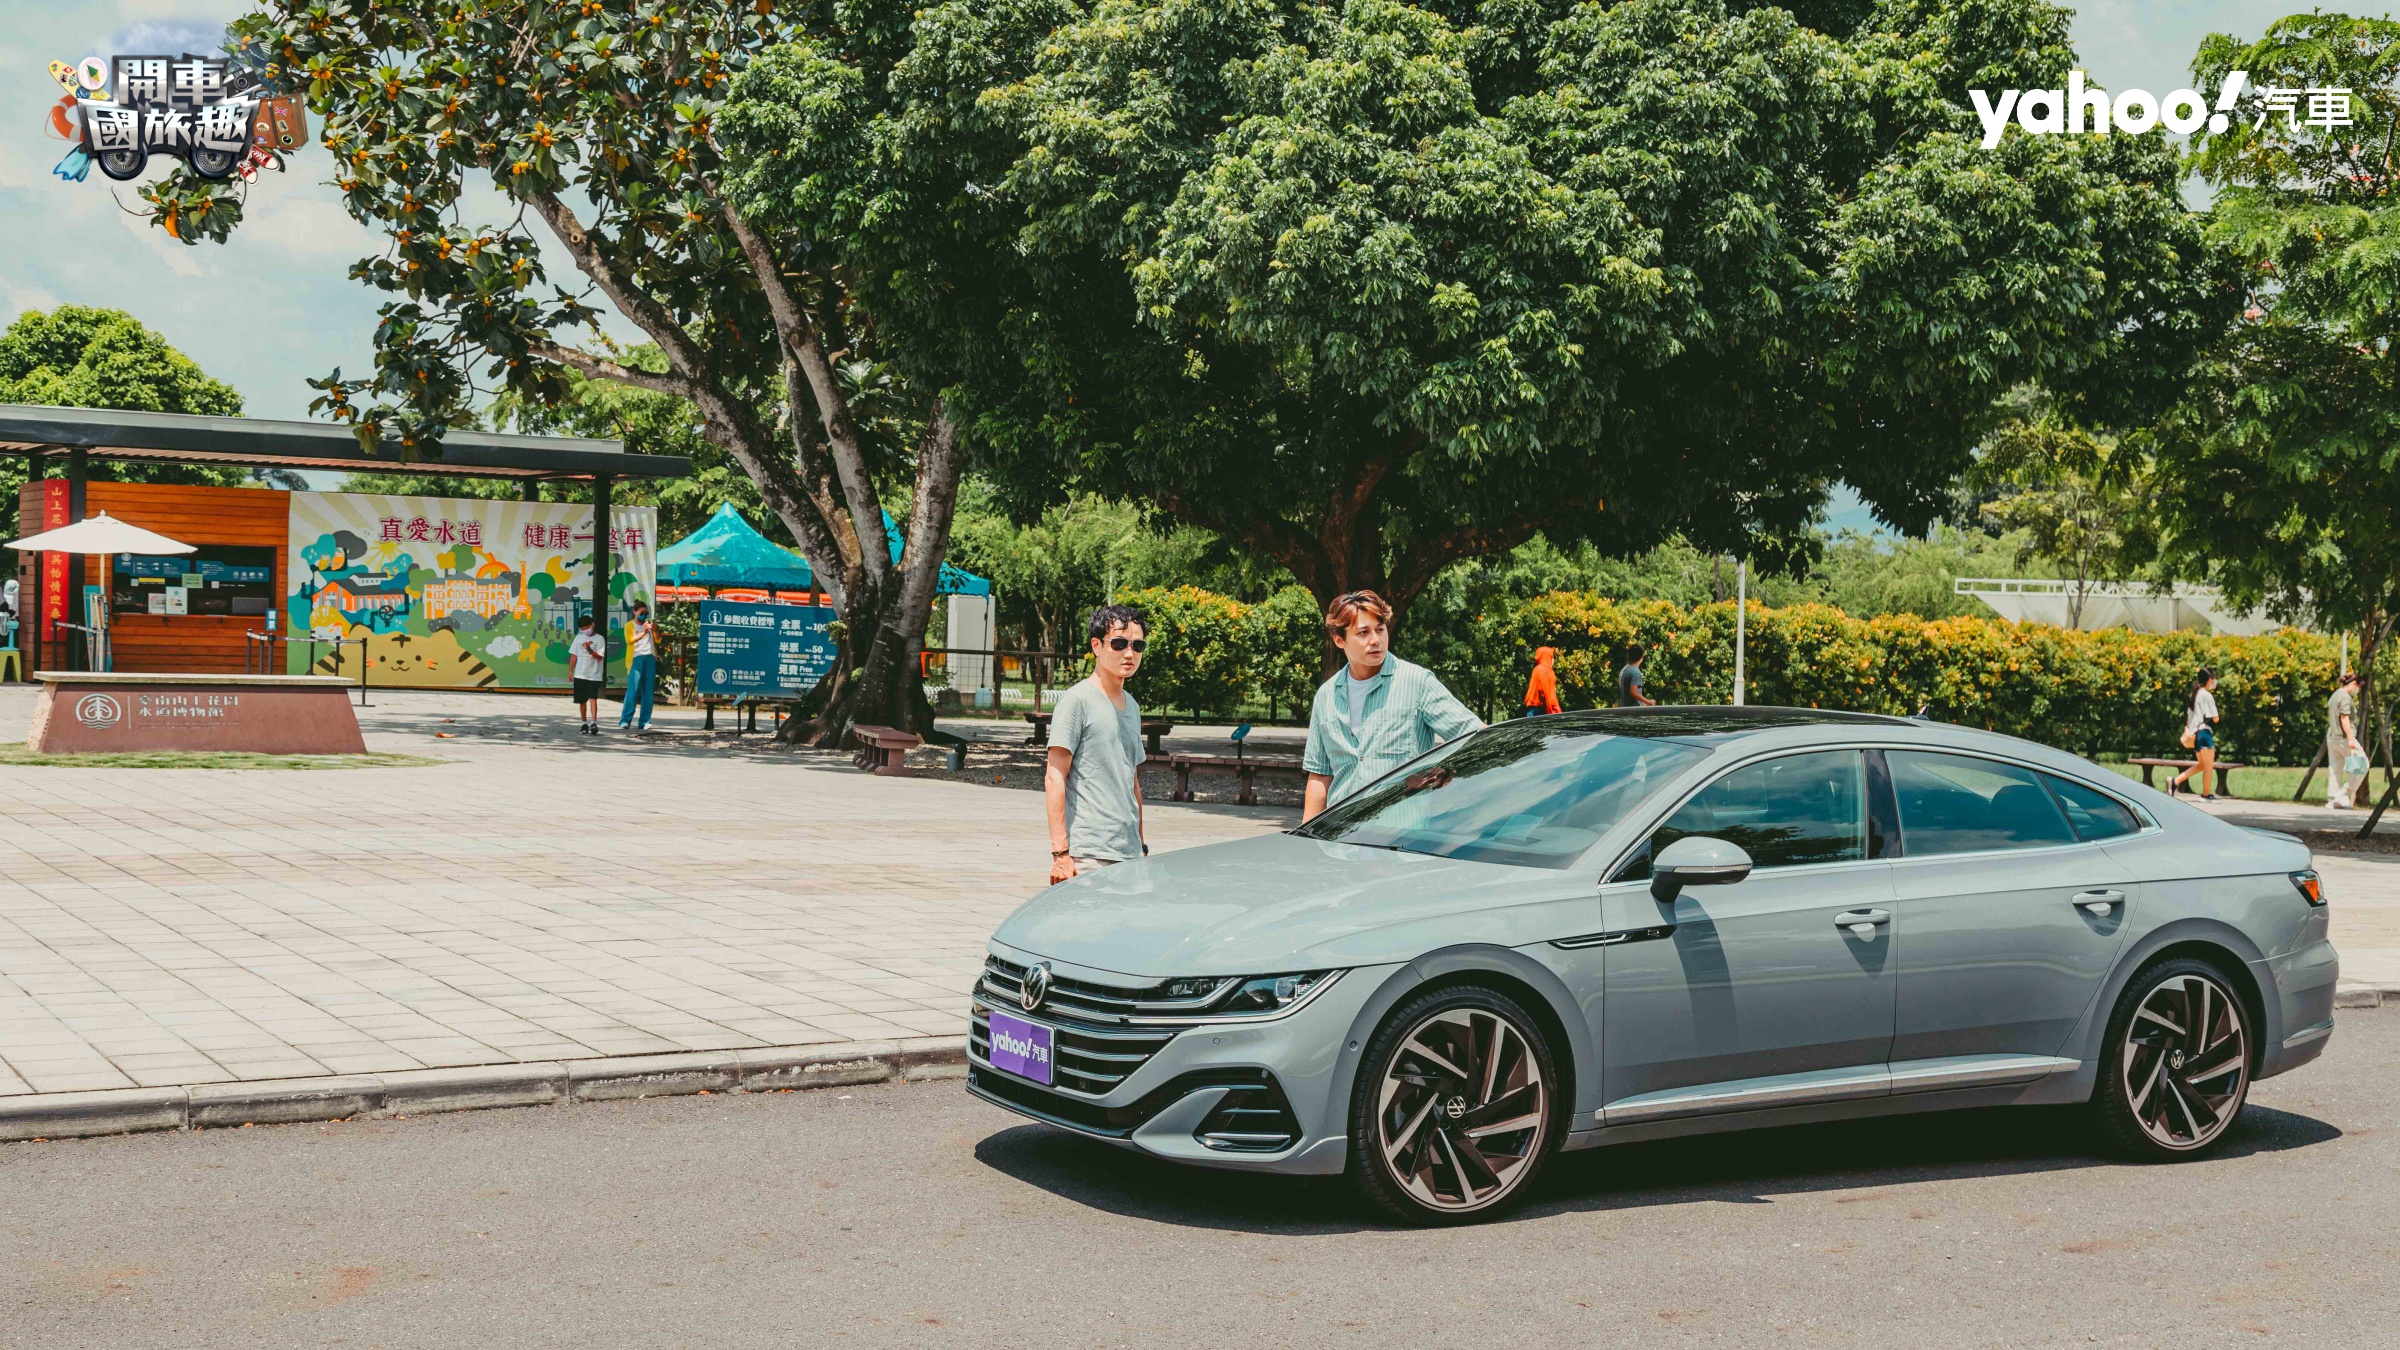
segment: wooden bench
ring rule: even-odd
[[[860,743],[853,760],[857,767],[886,776],[903,776],[909,774],[904,762],[908,753],[922,743],[923,737],[886,726],[854,723],[849,734]]]
[[[2178,770],[2197,767],[2197,761],[2189,759],[2147,758],[2130,758],[2125,762],[2141,767],[2145,786],[2154,786],[2154,771],[2159,768],[2170,768]],[[2249,767],[2245,764],[2220,759],[2215,762],[2216,782],[2216,796],[2228,796],[2227,779],[2231,770]]]
[[[1241,780],[1236,804],[1256,805],[1255,780],[1259,774],[1287,777],[1305,782],[1306,774],[1298,761],[1203,754],[1176,754],[1168,758],[1177,780],[1172,800],[1184,803],[1193,800],[1189,785],[1190,772],[1196,768],[1225,769],[1235,771]]]
[[[1144,717],[1141,723],[1141,731],[1146,743],[1147,753],[1153,757],[1162,755],[1161,738],[1173,732],[1176,724],[1168,720]],[[1031,744],[1037,746],[1048,745],[1053,712],[1028,712],[1022,714],[1032,727]]]

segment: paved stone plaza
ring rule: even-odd
[[[440,757],[439,766],[322,772],[0,768],[0,1096],[958,1034],[986,936],[1044,877],[1048,847],[1038,793],[972,783],[863,776],[837,754],[768,752],[699,739],[695,714],[662,712],[655,738],[576,737],[565,699],[379,692],[362,716],[370,748]],[[2346,972],[2400,987],[2400,855],[2326,858]],[[1161,851],[1280,827],[1295,817],[1287,810],[1152,801],[1150,838]],[[0,729],[25,727],[32,696],[13,686],[0,693]],[[1191,749],[1222,749],[1222,732],[1192,731]],[[1024,728],[982,724],[980,734],[1021,742]]]
[[[673,738],[578,738],[565,699],[378,693],[363,717],[370,747],[450,759],[440,766],[319,772],[0,768],[0,1095],[957,1034],[990,930],[1044,879],[1048,853],[1039,794],[961,783],[871,778],[837,755],[732,750]],[[1153,806],[1153,844],[1169,849],[1274,828],[1290,813],[1230,807]],[[24,728],[32,698],[13,689],[0,696],[0,727]],[[660,725],[697,727],[696,718],[668,713]]]

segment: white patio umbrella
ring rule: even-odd
[[[196,551],[196,547],[100,513],[82,521],[8,542],[7,546],[23,551],[92,555],[139,554],[188,554]],[[104,568],[98,651],[102,670],[108,668],[108,633],[114,577]]]

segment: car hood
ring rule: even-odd
[[[1461,860],[1277,834],[1188,849],[1079,876],[1035,896],[999,926],[994,940],[1018,952],[1106,972],[1150,977],[1261,974],[1402,962],[1441,946],[1473,941],[1517,945],[1598,922],[1592,881],[1575,873]],[[1543,911],[1564,901],[1570,912],[1553,916]]]

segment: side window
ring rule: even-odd
[[[1650,857],[1677,839],[1698,834],[1722,838],[1745,849],[1759,868],[1859,860],[1868,857],[1862,754],[1856,750],[1784,755],[1735,769],[1711,783],[1653,832],[1644,849],[1619,872],[1617,880],[1647,878]]]
[[[2137,833],[2142,823],[2126,805],[2105,793],[2070,780],[2044,774],[2041,779],[2053,792],[2078,837],[2088,842]]]
[[[2065,816],[2033,771],[1999,761],[1910,750],[1886,751],[1907,857],[2051,846],[2077,842]]]

